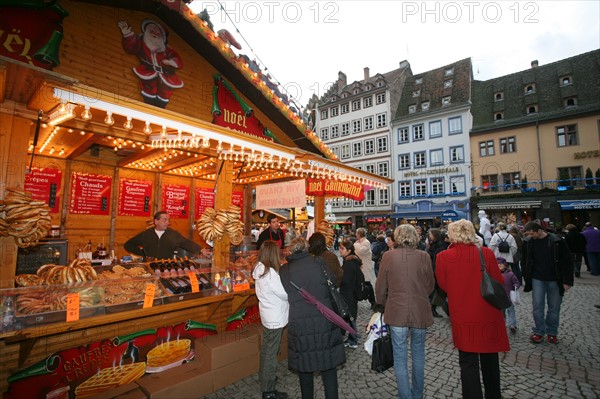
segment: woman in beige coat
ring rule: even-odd
[[[424,387],[425,343],[426,329],[434,323],[429,300],[429,294],[434,290],[435,282],[430,257],[426,252],[416,249],[419,242],[419,238],[413,225],[405,224],[396,228],[394,235],[395,240],[398,247],[384,253],[381,262],[375,290],[377,303],[385,306],[385,320],[391,329],[394,361],[394,367],[398,388],[398,398],[422,398]],[[412,384],[408,382],[408,343],[409,336],[411,343],[412,373]]]

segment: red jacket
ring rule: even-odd
[[[451,318],[453,340],[456,348],[465,352],[486,353],[505,352],[510,350],[506,329],[502,312],[486,302],[482,297],[480,292],[481,274],[481,266],[478,248],[473,244],[451,244],[448,249],[438,254],[436,260],[436,276],[438,284],[447,294]],[[502,284],[503,279],[493,252],[489,249],[484,247],[483,252],[487,270],[490,276]]]

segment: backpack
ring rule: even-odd
[[[500,240],[500,241],[498,245],[498,251],[501,253],[510,253],[510,245],[507,241],[507,239],[502,239],[499,234],[498,236]]]
[[[364,275],[359,266],[357,269],[357,277],[356,277],[354,293],[358,301],[367,300],[369,295],[369,290],[366,284]]]

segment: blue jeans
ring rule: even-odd
[[[504,315],[509,327],[513,326],[517,326],[516,314],[515,305],[511,305],[509,308],[505,309],[504,314]]]
[[[425,350],[426,328],[415,328],[391,326],[392,341],[394,362],[394,368],[397,382],[399,399],[416,399],[423,397],[424,385]],[[412,388],[409,382],[408,373],[408,351],[407,342],[410,335],[411,347],[412,369]]]
[[[562,301],[562,297],[560,294],[559,287],[556,281],[545,281],[532,279],[532,298],[533,316],[535,325],[533,328],[533,333],[541,335],[558,335],[558,330],[560,313],[560,309]],[[545,309],[546,301],[548,306],[547,312],[545,315]]]

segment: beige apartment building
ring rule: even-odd
[[[473,126],[470,133],[472,194],[471,205],[473,220],[479,210],[485,210],[493,220],[521,223],[537,219],[551,227],[560,228],[571,222],[581,227],[587,221],[600,225],[600,49],[546,65],[540,65],[534,60],[530,69],[498,78],[473,82]]]

